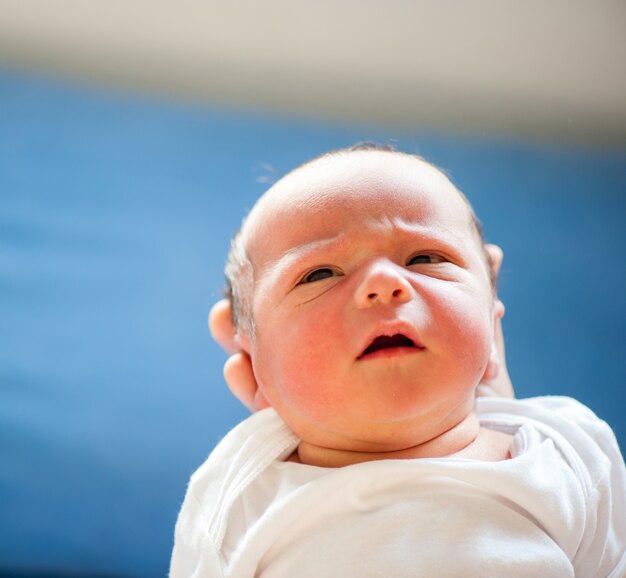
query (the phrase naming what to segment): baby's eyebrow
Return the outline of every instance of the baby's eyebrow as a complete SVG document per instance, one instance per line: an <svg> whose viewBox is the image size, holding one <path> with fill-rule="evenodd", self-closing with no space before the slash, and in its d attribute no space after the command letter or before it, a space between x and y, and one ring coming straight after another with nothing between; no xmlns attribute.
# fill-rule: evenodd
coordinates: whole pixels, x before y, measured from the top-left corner
<svg viewBox="0 0 626 578"><path fill-rule="evenodd" d="M452 230L440 225L436 225L426 229L420 230L420 234L427 240L448 244L454 244L461 248L468 242Z"/></svg>
<svg viewBox="0 0 626 578"><path fill-rule="evenodd" d="M277 274L281 276L292 270L300 261L313 259L318 253L326 262L328 253L332 261L333 254L346 250L355 244L351 233L342 232L326 238L312 240L291 248L286 251L271 263L266 264L262 277L271 274ZM414 224L401 223L394 226L397 230L397 234L409 238L417 236L425 242L433 242L451 249L455 248L460 251L466 244L464 240L450 229L437 225L426 226ZM375 230L369 230L367 235L371 237ZM320 265L333 263L319 263Z"/></svg>
<svg viewBox="0 0 626 578"><path fill-rule="evenodd" d="M349 244L347 237L343 232L338 235L326 238L313 240L291 248L286 251L276 259L265 266L263 276L273 273L277 273L282 276L286 272L292 269L299 262L313 257L318 254L325 254L331 251L336 251L340 250Z"/></svg>

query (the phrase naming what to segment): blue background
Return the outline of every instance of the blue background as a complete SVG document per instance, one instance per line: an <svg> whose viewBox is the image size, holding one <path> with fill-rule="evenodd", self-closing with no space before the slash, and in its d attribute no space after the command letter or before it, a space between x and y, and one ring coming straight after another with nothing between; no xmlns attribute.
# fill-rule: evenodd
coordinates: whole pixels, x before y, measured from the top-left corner
<svg viewBox="0 0 626 578"><path fill-rule="evenodd" d="M183 106L126 94L92 90L8 72L0 74L0 575L8 576L19 570L67 575L149 577L166 576L176 516L188 478L221 436L247 413L228 393L220 369L226 357L210 339L205 317L223 288L222 268L229 240L245 212L273 179L313 155L362 140L390 141L405 151L418 153L447 170L468 196L485 225L487 240L500 244L506 253L499 291L507 307L505 327L509 365L518 396L565 394L579 398L613 426L623 448L626 444L625 402L626 296L626 150L609 151L523 142L487 136L476 138L268 117L248 111Z"/></svg>

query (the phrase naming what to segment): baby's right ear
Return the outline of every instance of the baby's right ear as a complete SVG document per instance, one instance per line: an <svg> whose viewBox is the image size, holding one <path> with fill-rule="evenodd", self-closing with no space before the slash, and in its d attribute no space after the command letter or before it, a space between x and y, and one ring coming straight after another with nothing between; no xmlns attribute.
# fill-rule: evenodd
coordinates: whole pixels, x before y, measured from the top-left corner
<svg viewBox="0 0 626 578"><path fill-rule="evenodd" d="M234 337L234 341L239 351L243 351L249 355L251 354L251 340L247 332L240 330L236 330Z"/></svg>
<svg viewBox="0 0 626 578"><path fill-rule="evenodd" d="M253 413L270 406L257 384L253 370L250 358L247 354L240 352L230 357L226 362L224 369L224 377L229 388L233 395Z"/></svg>
<svg viewBox="0 0 626 578"><path fill-rule="evenodd" d="M231 302L227 299L220 299L212 308L208 317L208 325L212 335L216 341L228 354L232 355L241 349L236 340L235 330L233 324Z"/></svg>

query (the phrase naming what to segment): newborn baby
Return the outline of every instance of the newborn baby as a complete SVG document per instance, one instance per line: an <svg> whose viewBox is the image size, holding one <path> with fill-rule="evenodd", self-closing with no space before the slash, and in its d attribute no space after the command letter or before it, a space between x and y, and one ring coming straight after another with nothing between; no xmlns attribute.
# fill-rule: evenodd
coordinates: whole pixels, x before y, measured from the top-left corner
<svg viewBox="0 0 626 578"><path fill-rule="evenodd" d="M506 399L476 397L476 387L499 372L494 328L504 309L495 292L494 268L471 205L442 172L418 157L388 150L358 147L328 153L290 172L259 199L232 243L227 269L237 345L250 356L258 388L256 407L264 408L231 431L192 478L178 522L170 576L356 577L379 576L623 576L626 571L625 466L610 428L585 407L568 398Z"/></svg>

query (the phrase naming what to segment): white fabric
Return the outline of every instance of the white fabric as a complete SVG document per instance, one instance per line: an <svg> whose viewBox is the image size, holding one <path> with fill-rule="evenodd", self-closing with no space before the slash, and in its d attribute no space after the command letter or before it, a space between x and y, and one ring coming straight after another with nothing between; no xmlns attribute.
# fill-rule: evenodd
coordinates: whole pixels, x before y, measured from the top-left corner
<svg viewBox="0 0 626 578"><path fill-rule="evenodd" d="M299 441L271 408L255 414L231 431L192 477L177 524L169 578L261 577L266 578L348 578L437 576L528 577L624 578L626 574L626 476L624 464L611 429L588 409L570 398L547 397L522 400L479 398L477 405L482 425L515 434L511 460L493 463L454 458L374 461L337 469L313 467L285 461Z"/></svg>

